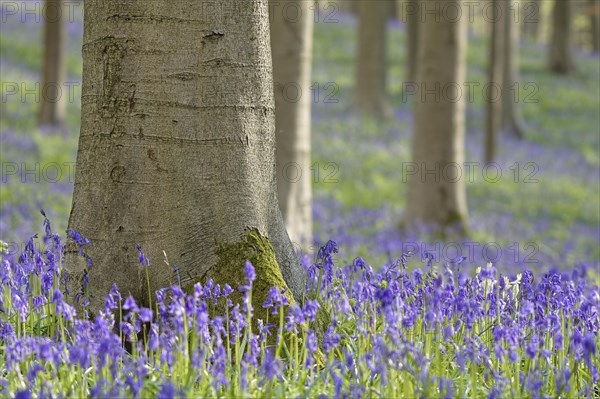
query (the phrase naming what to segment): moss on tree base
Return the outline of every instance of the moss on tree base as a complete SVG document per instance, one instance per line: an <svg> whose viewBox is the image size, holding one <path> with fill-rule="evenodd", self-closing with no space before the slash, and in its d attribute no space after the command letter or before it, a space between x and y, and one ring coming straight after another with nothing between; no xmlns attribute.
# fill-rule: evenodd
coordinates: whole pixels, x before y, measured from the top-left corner
<svg viewBox="0 0 600 399"><path fill-rule="evenodd" d="M268 238L264 236L256 229L250 229L248 233L237 242L220 245L216 252L218 259L217 263L205 273L201 281L189 281L182 288L186 293L191 293L196 282L204 283L212 278L215 284L220 284L222 288L225 284L229 284L235 291L230 297L233 303L242 303L243 293L237 289L246 284L244 269L245 262L249 261L254 266L256 275L252 290L252 303L254 311L254 320L261 319L266 321L268 309L263 308L263 303L267 299L271 286L286 290L284 294L288 299L290 305L296 303L284 279L280 268L277 262L274 250ZM216 309L221 314L223 309Z"/></svg>

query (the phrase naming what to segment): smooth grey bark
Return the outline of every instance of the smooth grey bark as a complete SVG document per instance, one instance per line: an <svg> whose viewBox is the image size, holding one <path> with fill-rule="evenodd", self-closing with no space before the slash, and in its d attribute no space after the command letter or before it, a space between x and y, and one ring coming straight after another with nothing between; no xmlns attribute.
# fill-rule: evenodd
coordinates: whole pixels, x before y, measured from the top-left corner
<svg viewBox="0 0 600 399"><path fill-rule="evenodd" d="M267 0L224 0L216 7L206 8L204 2L186 1L166 6L164 2L137 0L122 2L85 0L83 59L82 115L73 203L69 226L92 240L88 252L94 262L89 271L91 308L98 309L113 282L117 283L124 294L130 293L144 302L147 297L145 277L137 258L136 244L141 244L152 265L148 268L152 290L179 282L171 268L163 264L163 250L167 255L171 266L180 265L178 276L184 281L199 280L218 263L217 249L229 244L235 245L253 228L269 238L286 282L296 296L304 290L302 272L284 226L277 200L275 165L274 107ZM65 269L75 285L81 278L86 263L77 256L77 247L71 240L67 247ZM240 274L244 260L240 259Z"/></svg>
<svg viewBox="0 0 600 399"><path fill-rule="evenodd" d="M312 186L310 169L311 155L311 72L313 29L313 16L310 2L294 0L271 0L271 47L272 51L276 125L276 138L277 184L280 207L290 238L303 249L312 244ZM287 15L282 11L287 8L293 8L300 12Z"/></svg>
<svg viewBox="0 0 600 399"><path fill-rule="evenodd" d="M419 39L419 31L421 24L420 19L421 17L419 0L408 0L405 5L406 21L407 43L407 61L408 65L407 80L409 82L416 82L417 80Z"/></svg>
<svg viewBox="0 0 600 399"><path fill-rule="evenodd" d="M493 162L496 158L498 134L502 126L502 99L501 95L503 75L504 33L504 22L502 18L498 17L490 21L491 32L490 37L488 74L489 82L489 90L486 96L487 101L486 106L487 113L486 118L485 161L487 163ZM503 0L490 0L499 14L504 12Z"/></svg>
<svg viewBox="0 0 600 399"><path fill-rule="evenodd" d="M559 74L569 74L573 72L575 68L571 52L572 40L572 30L571 26L572 22L572 6L571 1L555 0L553 12L552 32L551 39L549 46L549 67L552 72Z"/></svg>
<svg viewBox="0 0 600 399"><path fill-rule="evenodd" d="M42 84L41 89L39 121L40 125L58 125L63 123L65 119L67 98L65 91L66 61L66 22L65 20L66 10L63 6L63 0L46 0L44 7L44 53L42 73Z"/></svg>
<svg viewBox="0 0 600 399"><path fill-rule="evenodd" d="M462 85L466 78L467 18L451 19L442 14L442 7L437 7L439 15L429 14L424 16L420 42L418 78L422 89L432 90L437 87L439 95L420 96L415 105L415 130L412 146L412 162L420 171L410 176L407 203L403 221L409 224L416 221L438 227L443 233L446 227L450 226L464 232L467 224L467 207L464 174L457 178L457 166L461 169L464 162L465 116L465 107L464 96L460 95L454 87ZM434 171L433 173L420 173L425 170ZM451 88L442 90L446 86Z"/></svg>
<svg viewBox="0 0 600 399"><path fill-rule="evenodd" d="M389 106L386 93L386 38L387 2L378 0L360 0L358 6L359 14L358 45L355 105L363 114L378 117L389 114Z"/></svg>
<svg viewBox="0 0 600 399"><path fill-rule="evenodd" d="M518 25L519 21L510 10L518 4L518 0L510 3L504 0L502 6L503 14L501 20L504 24L504 65L503 88L502 93L503 131L518 138L524 138L525 134L525 125L520 108L520 98L517 97L521 90L519 79L519 32Z"/></svg>

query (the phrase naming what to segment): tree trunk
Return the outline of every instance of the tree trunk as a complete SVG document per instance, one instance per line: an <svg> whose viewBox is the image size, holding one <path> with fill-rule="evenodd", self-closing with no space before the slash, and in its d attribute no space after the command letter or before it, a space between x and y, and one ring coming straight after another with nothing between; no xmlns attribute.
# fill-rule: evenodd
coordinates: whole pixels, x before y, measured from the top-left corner
<svg viewBox="0 0 600 399"><path fill-rule="evenodd" d="M418 77L420 84L421 96L415 107L415 131L412 150L413 166L419 170L410 177L405 221L409 223L418 221L438 227L442 231L451 226L461 232L466 231L467 215L466 193L464 181L465 175L457 177L457 170L462 170L464 159L465 106L464 97L456 88L464 92L462 85L466 77L467 18L448 18L447 14L439 15L428 14L425 18L421 30ZM424 90L432 91L436 93L424 95ZM442 13L442 7L437 7L438 13Z"/></svg>
<svg viewBox="0 0 600 399"><path fill-rule="evenodd" d="M551 42L549 47L550 51L549 56L549 67L552 72L559 74L569 74L574 71L574 65L571 52L571 47L572 43L571 36L572 32L571 28L572 10L572 6L571 1L556 0L554 5L553 14L553 20Z"/></svg>
<svg viewBox="0 0 600 399"><path fill-rule="evenodd" d="M401 14L398 13L398 2L401 0L384 0L387 6L387 9L386 14L388 19L392 19L399 20Z"/></svg>
<svg viewBox="0 0 600 399"><path fill-rule="evenodd" d="M523 138L525 134L525 128L520 109L520 101L519 94L522 90L519 80L519 37L518 20L512 12L513 8L518 7L516 2L510 2L504 1L502 6L503 14L501 20L504 24L504 71L502 97L503 121L503 130L509 134L519 138Z"/></svg>
<svg viewBox="0 0 600 399"><path fill-rule="evenodd" d="M502 125L502 95L501 97L503 75L504 35L504 20L499 16L490 21L491 28L490 45L490 56L488 68L489 85L486 95L487 105L486 135L485 146L485 162L490 163L494 161L496 157L497 137ZM491 0L499 14L504 13L503 0Z"/></svg>
<svg viewBox="0 0 600 399"><path fill-rule="evenodd" d="M112 283L148 304L145 274L138 262L136 244L140 244L152 263L148 270L152 291L179 282L185 290L208 276L219 276L235 288L246 258L255 263L258 286L276 285L276 277L282 274L295 296L299 296L304 288L301 268L286 232L277 199L275 160L274 104L267 0L224 0L213 7L191 0L169 8L162 2L139 0L120 2L85 0L83 59L82 118L73 201L69 227L90 238L88 252L94 264L89 268L89 289L92 310L99 308ZM77 255L77 246L71 239L67 248L65 267L71 280L81 281L86 265ZM163 250L171 267L163 265ZM172 272L175 264L180 267L177 273Z"/></svg>
<svg viewBox="0 0 600 399"><path fill-rule="evenodd" d="M41 99L39 119L40 125L58 125L63 123L66 111L66 87L64 87L66 71L66 30L65 26L67 11L63 6L63 0L46 0L44 8L44 57L42 75Z"/></svg>
<svg viewBox="0 0 600 399"><path fill-rule="evenodd" d="M600 0L589 0L588 12L590 20L590 25L591 41L592 49L594 53L600 53Z"/></svg>
<svg viewBox="0 0 600 399"><path fill-rule="evenodd" d="M271 8L271 43L273 62L273 76L275 93L277 182L279 204L291 239L302 247L312 244L312 193L310 168L311 156L311 97L310 86L312 50L313 20L310 2L293 0L280 1L275 0ZM286 6L290 8L295 7L301 12L288 15L300 17L285 16L283 12Z"/></svg>
<svg viewBox="0 0 600 399"><path fill-rule="evenodd" d="M361 0L358 5L359 9L359 21L357 66L356 105L363 114L378 117L384 116L389 113L386 95L386 36L387 6L386 2L378 0Z"/></svg>
<svg viewBox="0 0 600 399"><path fill-rule="evenodd" d="M358 9L360 0L337 0L337 2L336 9L356 15L358 14Z"/></svg>
<svg viewBox="0 0 600 399"><path fill-rule="evenodd" d="M539 29L540 25L539 23L541 16L541 0L530 0L525 3L523 8L521 11L523 22L521 26L522 32L522 36L526 39L537 42L539 38Z"/></svg>
<svg viewBox="0 0 600 399"><path fill-rule="evenodd" d="M409 82L416 82L417 80L418 60L419 40L419 28L421 24L419 7L420 5L418 0L408 0L405 7L406 21L407 43L407 61L408 65L407 80Z"/></svg>

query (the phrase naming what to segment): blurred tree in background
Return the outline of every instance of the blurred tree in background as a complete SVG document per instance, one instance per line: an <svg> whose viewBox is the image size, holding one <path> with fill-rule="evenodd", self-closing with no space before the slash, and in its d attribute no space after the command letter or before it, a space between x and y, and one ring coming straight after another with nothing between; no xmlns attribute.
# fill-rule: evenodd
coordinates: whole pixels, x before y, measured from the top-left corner
<svg viewBox="0 0 600 399"><path fill-rule="evenodd" d="M454 176L457 172L456 167L462 167L464 159L465 121L465 100L457 86L466 81L467 24L469 19L441 14L443 9L439 7L433 12L423 16L419 40L418 81L422 95L416 100L414 114L415 123L412 150L412 160L414 168L418 168L419 172L411 176L406 209L404 213L404 221L409 223L417 221L436 226L443 231L448 227L456 228L459 232L465 232L467 228L467 209L465 181L459 176L454 182L453 178L440 178L443 170L450 170L447 175ZM456 88L451 90L441 90L444 87Z"/></svg>
<svg viewBox="0 0 600 399"><path fill-rule="evenodd" d="M503 63L502 94L503 130L509 134L522 139L525 135L525 127L520 107L521 102L519 95L521 85L519 79L519 31L520 13L518 1L504 0L497 3L501 10L500 20L504 23L503 34L504 53L501 59L497 59L498 63Z"/></svg>
<svg viewBox="0 0 600 399"><path fill-rule="evenodd" d="M276 134L277 186L280 206L289 236L295 242L302 246L312 244L312 183L310 170L311 158L311 72L313 29L313 8L310 2L293 0L279 1L271 1L270 13L271 23L271 47L272 51L276 125Z"/></svg>
<svg viewBox="0 0 600 399"><path fill-rule="evenodd" d="M485 150L484 159L487 164L496 160L498 134L502 126L503 119L501 95L504 70L503 56L505 49L505 29L504 20L497 15L494 16L497 17L490 20L491 30L490 35L488 77L490 83L487 95L488 100L486 106L487 115L486 126ZM492 0L498 15L503 12L503 0Z"/></svg>
<svg viewBox="0 0 600 399"><path fill-rule="evenodd" d="M386 34L387 22L390 9L387 0L362 0L357 2L359 18L358 25L358 43L356 89L355 99L357 108L364 114L379 117L391 114L386 93L386 79L387 73L386 50Z"/></svg>
<svg viewBox="0 0 600 399"><path fill-rule="evenodd" d="M560 74L569 74L573 72L575 68L571 52L571 48L573 44L572 37L572 1L555 0L553 11L552 30L551 40L549 46L549 67L551 71Z"/></svg>
<svg viewBox="0 0 600 399"><path fill-rule="evenodd" d="M43 15L44 25L44 53L42 73L41 100L39 119L40 125L58 125L64 122L67 100L67 96L63 93L66 73L66 10L63 4L63 0L45 0Z"/></svg>

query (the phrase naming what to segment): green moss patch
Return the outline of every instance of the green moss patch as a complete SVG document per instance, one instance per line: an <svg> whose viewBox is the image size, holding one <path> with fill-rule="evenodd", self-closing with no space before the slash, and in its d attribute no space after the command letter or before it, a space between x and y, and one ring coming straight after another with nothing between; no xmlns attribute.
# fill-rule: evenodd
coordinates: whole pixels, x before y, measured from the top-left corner
<svg viewBox="0 0 600 399"><path fill-rule="evenodd" d="M256 279L253 283L252 296L252 302L254 310L254 320L260 319L267 321L267 311L262 305L267 298L271 286L286 290L284 294L288 298L290 306L296 303L284 279L280 268L277 262L274 250L268 238L264 236L256 229L250 229L248 233L237 242L220 245L216 252L218 259L217 263L205 274L201 283L205 283L208 279L212 278L215 284L223 285L228 284L235 290L230 297L233 303L242 303L243 293L239 291L238 287L246 284L244 272L244 265L247 260L255 267ZM193 285L198 281L191 281L181 288L188 293L193 292ZM214 309L222 315L222 309Z"/></svg>

